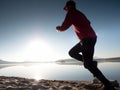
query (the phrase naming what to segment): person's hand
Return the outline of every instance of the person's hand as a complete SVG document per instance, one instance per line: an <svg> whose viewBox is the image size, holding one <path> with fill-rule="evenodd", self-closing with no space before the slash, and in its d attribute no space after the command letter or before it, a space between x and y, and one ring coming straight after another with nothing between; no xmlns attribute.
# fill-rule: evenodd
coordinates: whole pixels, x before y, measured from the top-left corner
<svg viewBox="0 0 120 90"><path fill-rule="evenodd" d="M57 32L61 32L60 28L62 27L58 26L56 28Z"/></svg>

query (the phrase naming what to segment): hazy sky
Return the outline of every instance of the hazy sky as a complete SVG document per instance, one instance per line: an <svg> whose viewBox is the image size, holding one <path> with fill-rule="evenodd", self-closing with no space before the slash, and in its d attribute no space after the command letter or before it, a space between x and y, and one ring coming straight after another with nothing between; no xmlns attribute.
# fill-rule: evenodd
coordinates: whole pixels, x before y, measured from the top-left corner
<svg viewBox="0 0 120 90"><path fill-rule="evenodd" d="M64 6L67 0L0 0L0 59L12 61L37 61L55 60L58 59L71 58L68 56L68 52L78 41L78 40L71 26L67 31L60 33L56 32L56 27L57 25L61 25L63 21L66 14L66 13L63 9ZM119 57L120 55L120 1L118 0L75 0L77 5L77 9L81 10L88 18L91 22L91 24L98 36L97 45L96 43L95 57L105 58L106 57Z"/></svg>

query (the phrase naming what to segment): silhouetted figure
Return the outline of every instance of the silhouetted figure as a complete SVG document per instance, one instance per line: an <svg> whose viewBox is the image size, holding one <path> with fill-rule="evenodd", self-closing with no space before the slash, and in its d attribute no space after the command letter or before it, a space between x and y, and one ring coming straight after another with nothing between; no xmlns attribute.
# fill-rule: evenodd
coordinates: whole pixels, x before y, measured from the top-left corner
<svg viewBox="0 0 120 90"><path fill-rule="evenodd" d="M106 89L107 90L115 90L114 87L112 87L110 83L102 73L97 67L97 62L95 61L93 61L94 49L94 47L96 43L97 38L96 34L90 24L90 22L87 18L83 13L76 9L76 5L74 1L71 0L67 2L64 8L65 11L67 11L67 13L64 21L61 26L58 26L56 27L57 31L61 32L66 30L72 25L74 28L74 30L80 41L80 42L73 47L69 52L69 54L71 57L83 62L84 63L84 67L87 69L96 77L103 83ZM81 53L83 54L80 54Z"/></svg>

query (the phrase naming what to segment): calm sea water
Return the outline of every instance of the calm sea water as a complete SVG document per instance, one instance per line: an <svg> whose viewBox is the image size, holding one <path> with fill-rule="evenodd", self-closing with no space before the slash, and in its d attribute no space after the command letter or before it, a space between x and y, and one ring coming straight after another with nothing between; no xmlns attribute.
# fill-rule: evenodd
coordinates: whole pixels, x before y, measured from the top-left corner
<svg viewBox="0 0 120 90"><path fill-rule="evenodd" d="M87 80L91 80L93 79L92 75L88 70L83 67L83 65L62 65L54 63L39 63L37 64L24 64L11 66L9 65L0 65L0 76L10 76L21 77L30 78L38 80L41 79L58 80L85 80L83 81ZM105 62L103 63L99 63L98 65L99 69L103 72L106 77L111 80L118 80L120 84L120 62Z"/></svg>

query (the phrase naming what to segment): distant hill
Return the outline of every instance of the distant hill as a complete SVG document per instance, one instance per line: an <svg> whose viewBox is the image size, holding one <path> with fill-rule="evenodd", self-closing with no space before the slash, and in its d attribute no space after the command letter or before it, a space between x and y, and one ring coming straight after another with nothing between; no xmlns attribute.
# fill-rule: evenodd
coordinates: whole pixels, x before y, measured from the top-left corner
<svg viewBox="0 0 120 90"><path fill-rule="evenodd" d="M120 57L114 57L112 58L103 58L93 59L99 62L120 62Z"/></svg>
<svg viewBox="0 0 120 90"><path fill-rule="evenodd" d="M112 58L98 58L93 60L95 60L99 62L120 62L120 57L114 57ZM64 64L77 63L81 63L77 60L73 59L62 59L64 60L59 60L55 62L57 63Z"/></svg>
<svg viewBox="0 0 120 90"><path fill-rule="evenodd" d="M19 62L11 62L3 60L0 60L0 64L22 64L35 63L51 63L49 62L38 62L40 61L36 62L38 61L35 62L31 61Z"/></svg>
<svg viewBox="0 0 120 90"><path fill-rule="evenodd" d="M59 64L77 64L75 63L79 64L83 64L77 60L73 59L64 59L60 60L54 61ZM114 57L112 58L98 58L93 60L95 60L99 62L120 62L120 57ZM39 62L10 62L2 60L0 60L0 64L14 64L27 63L41 63Z"/></svg>
<svg viewBox="0 0 120 90"><path fill-rule="evenodd" d="M2 60L0 60L0 64L7 64L18 63L16 62L10 62Z"/></svg>
<svg viewBox="0 0 120 90"><path fill-rule="evenodd" d="M113 62L120 62L120 57L114 57L112 58L107 58L103 59L106 61Z"/></svg>
<svg viewBox="0 0 120 90"><path fill-rule="evenodd" d="M64 59L62 60L57 60L56 63L59 64L70 64L68 65L73 64L79 64L79 65L84 63L77 61L79 60L71 59Z"/></svg>

